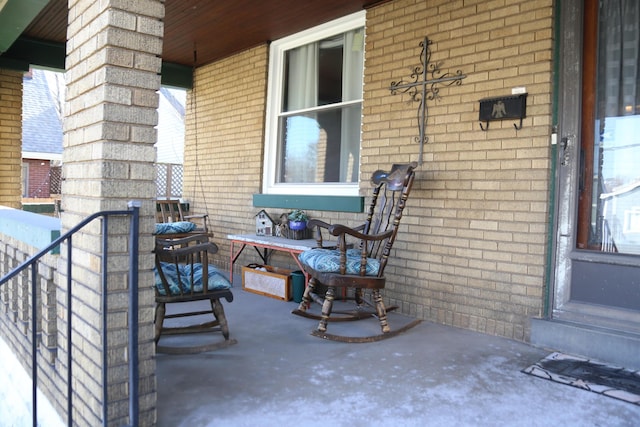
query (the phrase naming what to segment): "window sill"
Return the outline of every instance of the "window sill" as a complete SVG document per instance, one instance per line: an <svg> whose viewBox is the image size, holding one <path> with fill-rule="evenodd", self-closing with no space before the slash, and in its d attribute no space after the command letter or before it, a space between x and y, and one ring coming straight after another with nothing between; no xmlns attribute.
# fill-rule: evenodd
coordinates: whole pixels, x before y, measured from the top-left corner
<svg viewBox="0 0 640 427"><path fill-rule="evenodd" d="M364 211L364 197L360 196L321 196L299 195L282 195L260 194L253 194L253 207L274 208L299 209L325 211L352 212L356 212L360 213Z"/></svg>

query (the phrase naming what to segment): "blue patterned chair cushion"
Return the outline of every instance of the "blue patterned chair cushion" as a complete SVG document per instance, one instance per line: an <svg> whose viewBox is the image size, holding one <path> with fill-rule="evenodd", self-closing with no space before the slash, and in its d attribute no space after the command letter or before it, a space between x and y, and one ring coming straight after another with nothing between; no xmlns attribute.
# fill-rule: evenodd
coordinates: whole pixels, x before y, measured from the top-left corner
<svg viewBox="0 0 640 427"><path fill-rule="evenodd" d="M303 264L307 265L317 271L331 273L340 273L340 250L318 249L312 249L303 252L299 255L299 259ZM359 249L347 249L346 274L359 275L361 257ZM372 258L367 258L366 275L371 276L377 275L380 265L379 260Z"/></svg>
<svg viewBox="0 0 640 427"><path fill-rule="evenodd" d="M180 286L184 292L191 292L191 264L181 265L176 266L176 264L161 262L161 267L170 288L171 295L180 295ZM232 288L227 278L213 266L209 264L208 273L208 290L219 290ZM202 279L203 269L202 264L197 263L193 264L194 276L194 292L202 292ZM160 276L156 268L154 266L155 285L160 295L166 295ZM178 270L180 274L180 284L178 277Z"/></svg>
<svg viewBox="0 0 640 427"><path fill-rule="evenodd" d="M196 228L196 224L188 221L176 221L178 222L164 223L156 223L155 230L155 234L164 234L187 233L192 231Z"/></svg>

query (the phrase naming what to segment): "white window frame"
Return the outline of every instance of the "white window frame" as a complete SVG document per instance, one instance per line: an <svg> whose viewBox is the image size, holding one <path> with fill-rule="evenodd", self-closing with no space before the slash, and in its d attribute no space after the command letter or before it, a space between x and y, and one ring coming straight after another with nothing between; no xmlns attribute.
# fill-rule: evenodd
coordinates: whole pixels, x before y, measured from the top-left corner
<svg viewBox="0 0 640 427"><path fill-rule="evenodd" d="M276 178L278 139L278 117L282 103L284 63L285 52L291 49L359 28L365 28L366 11L361 11L273 42L270 47L265 130L265 151L263 169L263 186L262 190L264 194L279 194L283 195L292 194L358 196L359 183L301 183L297 184L287 183L276 183ZM362 135L362 119L359 130ZM362 104L362 98L358 101Z"/></svg>

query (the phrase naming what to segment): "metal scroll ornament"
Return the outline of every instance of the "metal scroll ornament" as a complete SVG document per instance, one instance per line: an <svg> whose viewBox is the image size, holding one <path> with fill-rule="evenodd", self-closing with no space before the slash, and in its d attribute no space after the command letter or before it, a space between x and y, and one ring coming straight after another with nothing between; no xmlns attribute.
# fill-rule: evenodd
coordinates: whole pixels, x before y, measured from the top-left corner
<svg viewBox="0 0 640 427"><path fill-rule="evenodd" d="M418 164L422 165L424 145L428 140L425 131L428 114L426 103L427 100L436 100L440 99L439 91L442 86L461 85L461 80L466 77L461 70L457 70L455 73L445 72L441 70L442 63L430 63L431 57L431 47L432 41L425 37L423 41L418 44L421 48L420 59L421 64L413 68L409 81L406 80L392 81L389 88L393 96L398 93L407 94L411 97L408 103L414 102L418 103L417 117L419 134L415 139L420 145Z"/></svg>

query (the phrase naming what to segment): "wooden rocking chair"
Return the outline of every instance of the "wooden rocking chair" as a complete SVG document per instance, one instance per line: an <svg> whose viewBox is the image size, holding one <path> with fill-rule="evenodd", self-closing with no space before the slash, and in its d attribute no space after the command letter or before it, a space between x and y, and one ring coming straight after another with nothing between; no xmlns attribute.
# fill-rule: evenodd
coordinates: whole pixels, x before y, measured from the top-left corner
<svg viewBox="0 0 640 427"><path fill-rule="evenodd" d="M354 229L340 224L332 225L317 219L310 220L307 226L313 229L318 249L311 249L300 254L299 259L310 279L298 308L292 313L319 320L318 328L311 334L326 339L348 342L371 342L394 336L418 324L419 320L413 321L401 328L392 331L388 323L387 312L395 307L386 308L382 300L380 289L385 287L384 271L397 234L402 214L414 180L416 164L394 165L389 173L382 171L376 171L371 178L375 186L365 222ZM348 337L326 333L328 322L365 319L372 316L378 317L382 334L364 337ZM338 288L345 292L350 289L357 305L354 311L333 312L333 306ZM338 240L338 250L322 249L323 230ZM312 302L316 302L322 305L321 315L314 315L308 311Z"/></svg>
<svg viewBox="0 0 640 427"><path fill-rule="evenodd" d="M213 234L209 232L207 223L208 219L208 214L196 214L186 215L182 207L182 203L177 199L165 199L156 201L156 234L164 238L178 238L201 234L206 234L211 238Z"/></svg>
<svg viewBox="0 0 640 427"><path fill-rule="evenodd" d="M230 289L231 285L225 276L209 264L209 255L217 252L217 246L209 241L207 235L202 234L179 239L164 239L156 238L154 275L155 275L156 306L155 319L155 339L157 352L174 354L188 354L209 351L235 344L236 340L229 338L229 330L221 299L225 298L229 303L234 300ZM161 335L203 332L221 332L224 339L208 344L186 347L158 345ZM212 309L197 311L189 311L166 315L166 304L191 302L209 299ZM204 323L175 327L164 327L165 319L202 315L212 314L214 319Z"/></svg>

